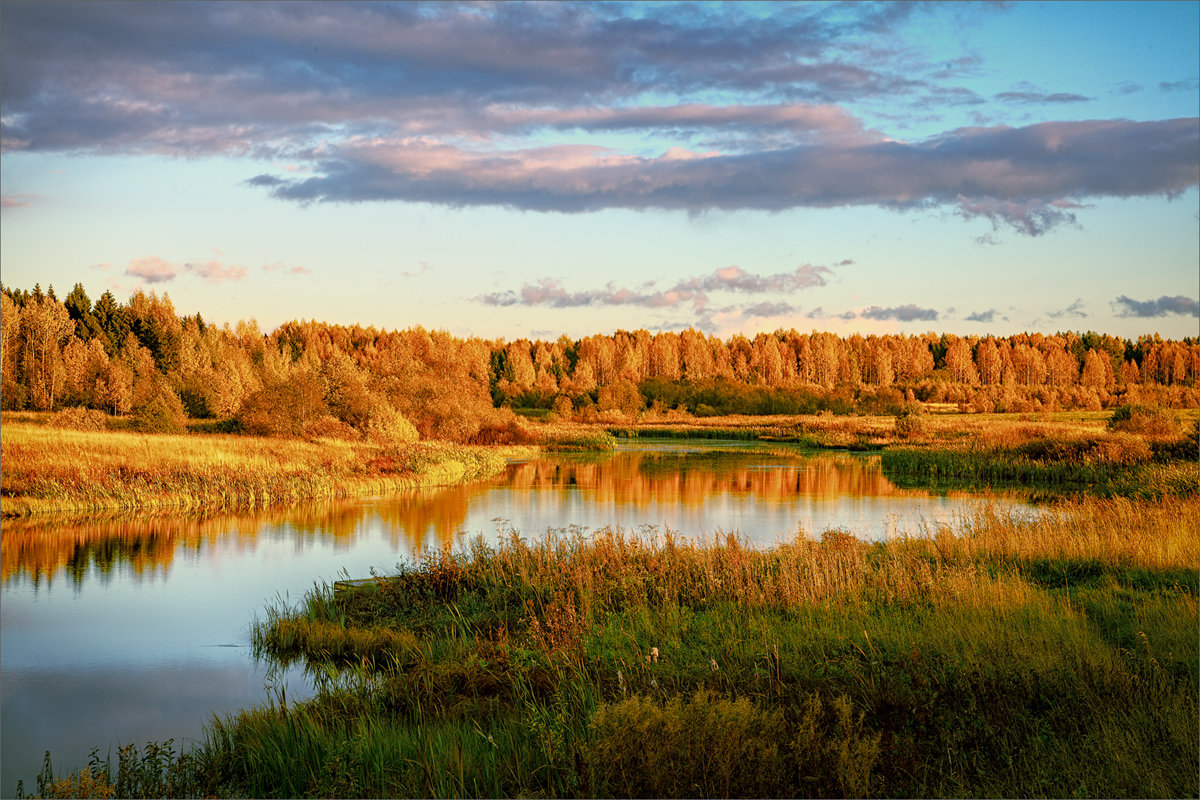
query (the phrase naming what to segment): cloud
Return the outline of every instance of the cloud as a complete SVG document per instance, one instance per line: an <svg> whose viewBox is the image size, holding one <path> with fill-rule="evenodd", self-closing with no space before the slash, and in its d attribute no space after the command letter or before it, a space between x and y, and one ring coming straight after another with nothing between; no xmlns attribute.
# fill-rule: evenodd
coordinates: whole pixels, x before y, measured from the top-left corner
<svg viewBox="0 0 1200 800"><path fill-rule="evenodd" d="M952 14L960 26L1003 8L984 4L773 4L766 14L751 4L656 6L634 4L318 3L21 3L6 5L0 36L0 74L4 74L0 142L4 151L233 156L281 165L244 182L279 199L297 202L415 202L455 207L496 206L530 211L576 213L606 209L708 211L871 206L899 210L947 209L1034 237L1077 221L1074 213L1095 198L1174 196L1200 182L1200 122L1195 117L1157 121L1089 120L956 129L918 141L900 141L847 110L899 102L935 120L942 111L986 102L958 79L986 71L978 55L929 58L917 24L921 15ZM1003 104L1075 105L1090 98L1021 84L992 98ZM1163 83L1164 91L1196 82Z"/></svg>
<svg viewBox="0 0 1200 800"><path fill-rule="evenodd" d="M199 262L189 262L182 265L173 264L157 256L146 256L131 260L124 274L137 278L146 283L153 284L169 282L184 273L192 274L207 282L216 283L227 281L239 281L247 277L248 271L244 266L231 264L227 265L214 260Z"/></svg>
<svg viewBox="0 0 1200 800"><path fill-rule="evenodd" d="M22 4L6 10L0 37L0 68L5 76L3 141L12 148L197 153L287 152L326 137L382 130L460 135L539 125L614 128L746 124L808 128L857 124L841 110L790 108L797 98L821 106L845 100L923 90L945 67L897 57L897 48L873 43L881 33L902 27L919 8L776 6L769 15L736 6L642 10L619 4L325 3L261 3L238 4L165 4L155 9L111 3ZM720 110L693 101L658 110L620 107L649 95L681 96L724 91L784 99L784 104Z"/></svg>
<svg viewBox="0 0 1200 800"><path fill-rule="evenodd" d="M756 152L719 155L673 150L656 157L633 156L586 144L503 150L470 149L421 138L355 140L327 150L313 177L277 181L271 193L280 198L297 201L389 201L427 202L452 206L494 205L533 211L582 212L613 208L702 211L750 209L776 211L801 207L874 206L901 209L953 206L963 218L982 217L1034 237L1062 224L1077 224L1075 214L1087 198L1175 195L1200 182L1200 165L1194 155L1200 144L1200 121L1194 118L1156 122L1102 121L1043 123L1022 128L961 129L923 142L816 143Z"/></svg>
<svg viewBox="0 0 1200 800"><path fill-rule="evenodd" d="M792 315L800 313L800 308L784 301L766 301L747 307L741 310L742 316L747 318L754 317L772 317Z"/></svg>
<svg viewBox="0 0 1200 800"><path fill-rule="evenodd" d="M857 313L858 317L875 320L886 320L908 322L922 320L934 321L938 319L938 312L933 309L919 307L913 304L908 304L901 306L882 308L878 306L873 306Z"/></svg>
<svg viewBox="0 0 1200 800"><path fill-rule="evenodd" d="M1083 298L1079 298L1067 307L1058 311L1046 312L1051 319L1059 319L1064 317L1085 318L1089 315L1083 309Z"/></svg>
<svg viewBox="0 0 1200 800"><path fill-rule="evenodd" d="M236 265L224 265L219 262L211 260L203 262L194 262L185 264L184 268L188 271L211 283L217 283L225 281L240 281L248 275L247 267Z"/></svg>
<svg viewBox="0 0 1200 800"><path fill-rule="evenodd" d="M1007 103L1030 105L1055 104L1067 104L1088 102L1094 99L1083 95L1062 92L1050 93L1035 91L1009 91L995 94L994 99Z"/></svg>
<svg viewBox="0 0 1200 800"><path fill-rule="evenodd" d="M281 262L275 262L262 265L262 270L271 273L283 273L295 275L306 275L311 274L311 270L303 266L289 266Z"/></svg>
<svg viewBox="0 0 1200 800"><path fill-rule="evenodd" d="M1160 91L1167 93L1172 92L1195 91L1200 87L1200 80L1194 78L1190 79L1167 82L1160 82L1158 85Z"/></svg>
<svg viewBox="0 0 1200 800"><path fill-rule="evenodd" d="M4 195L0 196L0 207L5 209L29 207L36 205L40 202L41 198L39 195L26 193L16 193L18 194Z"/></svg>
<svg viewBox="0 0 1200 800"><path fill-rule="evenodd" d="M166 282L174 279L180 273L180 267L170 263L156 256L148 256L131 260L125 273L151 284Z"/></svg>
<svg viewBox="0 0 1200 800"><path fill-rule="evenodd" d="M975 312L965 317L966 321L980 322L989 324L994 322L997 312L997 311L994 307L983 312Z"/></svg>
<svg viewBox="0 0 1200 800"><path fill-rule="evenodd" d="M985 197L975 199L959 196L957 213L964 218L982 217L990 221L994 232L1004 223L1019 232L1032 237L1040 236L1053 228L1063 224L1078 225L1073 209L1082 208L1080 204L1064 200L1047 201L1042 199L1033 199L1017 202ZM995 240L985 234L975 240L981 244L996 244Z"/></svg>
<svg viewBox="0 0 1200 800"><path fill-rule="evenodd" d="M1183 295L1169 296L1161 296L1156 300L1138 301L1123 295L1115 299L1111 305L1120 317L1150 318L1174 315L1195 317L1200 316L1200 304L1197 300L1189 298Z"/></svg>
<svg viewBox="0 0 1200 800"><path fill-rule="evenodd" d="M679 281L669 289L655 289L652 282L636 288L622 287L612 283L601 289L570 291L554 278L544 278L534 284L525 283L519 291L508 290L481 295L474 299L486 305L505 307L518 305L563 308L598 306L635 306L652 309L671 308L690 303L700 312L709 302L709 292L726 292L750 294L782 294L825 285L827 277L833 273L831 267L804 264L793 271L766 275L753 274L735 265L718 269L709 274ZM843 260L838 265L851 264L851 260Z"/></svg>

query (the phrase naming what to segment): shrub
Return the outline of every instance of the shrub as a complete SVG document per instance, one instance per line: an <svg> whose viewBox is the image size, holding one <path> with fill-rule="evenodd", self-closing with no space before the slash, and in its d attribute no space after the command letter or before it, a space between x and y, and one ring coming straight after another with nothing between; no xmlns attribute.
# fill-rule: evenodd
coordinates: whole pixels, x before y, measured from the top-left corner
<svg viewBox="0 0 1200 800"><path fill-rule="evenodd" d="M1179 434L1179 426L1173 415L1164 409L1143 405L1123 405L1115 408L1108 424L1108 430L1152 436L1172 436Z"/></svg>
<svg viewBox="0 0 1200 800"><path fill-rule="evenodd" d="M905 405L895 416L895 434L904 439L915 437L923 433L925 429L925 423L923 417L923 410L919 405L910 403Z"/></svg>
<svg viewBox="0 0 1200 800"><path fill-rule="evenodd" d="M369 441L383 443L411 443L417 441L419 437L416 427L385 400L380 397L373 396L371 408L365 426L366 437Z"/></svg>
<svg viewBox="0 0 1200 800"><path fill-rule="evenodd" d="M601 387L598 392L597 407L600 412L611 411L619 411L623 418L635 419L644 407L645 402L636 385L629 381L621 380L614 383Z"/></svg>
<svg viewBox="0 0 1200 800"><path fill-rule="evenodd" d="M108 417L104 412L79 406L63 409L55 413L48 421L48 425L52 427L83 431L101 431L106 429Z"/></svg>
<svg viewBox="0 0 1200 800"><path fill-rule="evenodd" d="M471 440L472 444L486 445L501 444L532 444L538 440L523 426L515 414L509 409L496 409L491 413L486 415L481 423L478 431Z"/></svg>
<svg viewBox="0 0 1200 800"><path fill-rule="evenodd" d="M305 423L302 431L304 438L312 440L321 438L347 440L353 441L361 438L360 434L349 425L330 414Z"/></svg>
<svg viewBox="0 0 1200 800"><path fill-rule="evenodd" d="M572 419L574 415L574 406L569 396L561 394L554 398L552 407L553 411L553 419L560 421L568 421Z"/></svg>
<svg viewBox="0 0 1200 800"><path fill-rule="evenodd" d="M135 430L150 433L183 433L186 429L187 414L179 397L171 387L162 382L146 402L134 409L132 425Z"/></svg>

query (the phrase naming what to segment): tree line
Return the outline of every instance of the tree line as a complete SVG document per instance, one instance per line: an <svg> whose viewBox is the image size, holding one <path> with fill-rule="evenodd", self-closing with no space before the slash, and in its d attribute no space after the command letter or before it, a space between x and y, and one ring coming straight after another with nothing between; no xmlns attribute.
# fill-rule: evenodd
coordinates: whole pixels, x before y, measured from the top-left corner
<svg viewBox="0 0 1200 800"><path fill-rule="evenodd" d="M944 334L847 336L790 330L721 339L692 329L679 332L620 331L574 339L508 341L458 337L417 327L398 331L306 321L290 321L265 334L254 320L216 327L199 316L180 316L168 296L138 290L123 304L107 291L94 303L78 283L63 300L35 285L32 291L0 287L0 404L6 410L55 410L77 406L141 419L145 425L181 429L186 417L227 421L229 428L270 435L502 441L516 429L511 407L551 409L562 416L620 422L645 412L744 413L885 412L912 401L956 403L967 411L1020 411L1108 407L1132 401L1195 407L1200 356L1196 339L1168 340L1149 334L1134 341L1092 332L973 337Z"/></svg>

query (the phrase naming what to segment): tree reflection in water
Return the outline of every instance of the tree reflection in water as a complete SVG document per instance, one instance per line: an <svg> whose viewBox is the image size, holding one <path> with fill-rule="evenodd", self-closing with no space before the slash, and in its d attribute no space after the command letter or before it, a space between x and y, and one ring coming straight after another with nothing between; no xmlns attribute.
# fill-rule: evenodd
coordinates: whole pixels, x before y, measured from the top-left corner
<svg viewBox="0 0 1200 800"><path fill-rule="evenodd" d="M165 577L178 553L201 553L218 541L252 551L261 536L286 536L302 542L318 539L351 545L361 533L382 529L396 550L419 556L427 546L453 547L466 529L469 510L486 506L488 494L507 493L509 503L531 503L559 492L577 495L586 503L632 511L669 507L701 510L723 497L749 497L770 506L871 497L928 497L925 491L900 489L881 474L878 457L823 453L805 455L793 451L747 447L713 451L674 447L632 448L605 455L553 454L513 465L494 479L456 486L416 490L380 499L320 503L251 514L116 516L70 520L5 521L0 544L0 581L6 584L24 575L35 586L62 576L79 586L93 567L100 582L109 579L117 565L127 565L135 580ZM563 503L545 502L545 527L567 527L581 521L555 519Z"/></svg>

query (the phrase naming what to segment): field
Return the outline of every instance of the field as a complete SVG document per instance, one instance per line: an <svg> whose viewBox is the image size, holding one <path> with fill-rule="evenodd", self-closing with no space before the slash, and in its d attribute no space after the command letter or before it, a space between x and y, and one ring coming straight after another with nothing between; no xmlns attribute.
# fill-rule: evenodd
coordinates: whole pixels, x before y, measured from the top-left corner
<svg viewBox="0 0 1200 800"><path fill-rule="evenodd" d="M824 417L688 419L611 431L618 436L742 437L881 451L893 474L924 484L1013 480L1059 488L1036 516L985 504L953 525L928 525L924 536L865 545L846 530L828 530L756 551L734 536L698 543L670 532L646 542L619 530L530 541L514 530L494 548L477 542L356 586L320 584L298 603L266 608L251 634L258 655L279 664L301 662L321 691L299 704L278 693L270 704L211 722L204 743L180 754L167 745L130 746L78 773L56 775L49 759L35 786L40 796L806 796L1197 796L1200 765L1200 524L1197 513L1195 413L1132 411L1031 416L925 414L915 417ZM6 419L4 465L6 511L14 452L35 477L77 487L101 485L110 471L142 469L145 508L177 496L151 481L153 473L173 474L175 487L204 468L225 476L212 486L268 486L231 493L234 498L274 499L274 488L329 459L330 486L381 479L359 470L381 451L364 443L283 441L224 436L153 437L117 432L84 435ZM421 452L431 466L394 473L459 477L502 457L501 449L422 445L392 452L395 465ZM603 426L529 423L530 438L565 448L611 446ZM100 464L89 473L70 464Z"/></svg>

